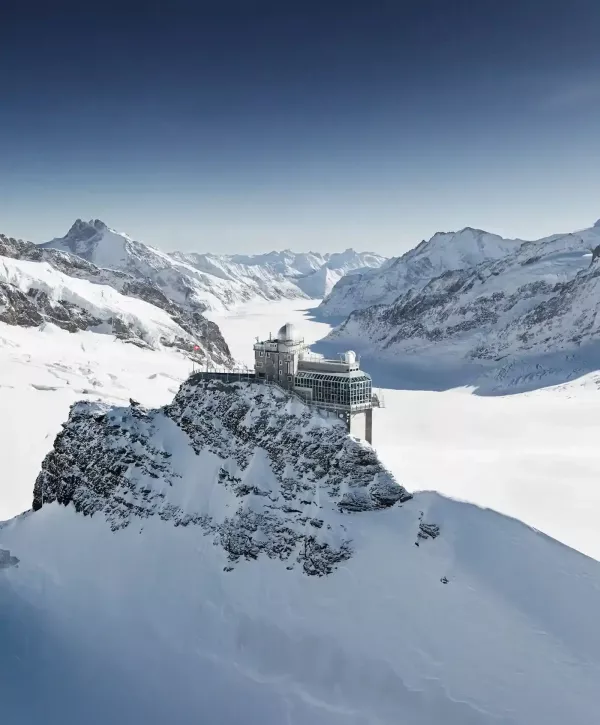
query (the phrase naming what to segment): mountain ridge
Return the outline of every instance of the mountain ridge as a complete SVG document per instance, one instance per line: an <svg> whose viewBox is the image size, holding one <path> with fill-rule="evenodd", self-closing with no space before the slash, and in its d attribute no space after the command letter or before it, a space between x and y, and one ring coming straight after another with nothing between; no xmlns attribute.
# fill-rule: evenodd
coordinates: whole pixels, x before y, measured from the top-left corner
<svg viewBox="0 0 600 725"><path fill-rule="evenodd" d="M46 321L70 331L93 329L98 332L111 332L120 338L151 347L161 344L174 347L200 360L210 360L217 364L232 365L233 361L227 345L215 323L206 319L199 308L190 304L182 307L166 297L159 287L147 279L137 279L122 271L101 269L90 262L69 252L40 247L31 243L0 235L0 320L13 324L35 327ZM131 300L139 300L142 304L132 304ZM162 334L156 326L159 319Z"/></svg>
<svg viewBox="0 0 600 725"><path fill-rule="evenodd" d="M429 280L448 270L470 267L488 259L499 259L521 243L517 240L505 239L498 235L468 227L456 232L437 232L429 240L425 240L399 257L391 257L379 270L369 270L361 275L341 279L319 306L318 312L321 316L333 318L345 317L351 312L378 304L390 304L403 292L423 286Z"/></svg>
<svg viewBox="0 0 600 725"><path fill-rule="evenodd" d="M580 360L588 346L599 338L600 332L595 322L598 311L596 283L600 269L592 251L600 244L600 227L595 227L564 235L554 235L535 242L523 242L511 253L497 259L486 260L473 267L446 271L400 294L394 301L354 311L329 337L333 340L362 340L374 355L405 360L444 360L485 362L488 366L505 358L516 360L543 355L576 352ZM563 360L566 375L569 365ZM546 374L540 369L539 378Z"/></svg>
<svg viewBox="0 0 600 725"><path fill-rule="evenodd" d="M359 253L349 250L343 253L328 255L317 253L295 253L287 250L256 255L223 255L175 252L167 253L116 231L97 219L85 222L78 218L65 236L41 244L40 248L66 251L77 255L101 268L121 270L139 279L148 279L159 286L170 299L182 306L191 303L204 309L223 310L255 298L271 300L282 299L307 298L303 285L320 299L329 292L332 281L325 279L319 284L320 276L310 277L326 265L335 270L335 282L347 271L371 265L381 264L385 259L372 253ZM309 281L304 285L295 282L305 276Z"/></svg>

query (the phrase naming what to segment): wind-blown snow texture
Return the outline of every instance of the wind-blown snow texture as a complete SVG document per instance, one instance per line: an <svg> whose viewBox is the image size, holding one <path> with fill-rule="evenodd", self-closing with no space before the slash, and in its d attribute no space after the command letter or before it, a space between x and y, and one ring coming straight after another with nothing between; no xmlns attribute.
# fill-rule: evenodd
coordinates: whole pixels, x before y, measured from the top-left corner
<svg viewBox="0 0 600 725"><path fill-rule="evenodd" d="M193 721L272 725L395 723L463 725L504 724L587 725L595 716L600 668L600 634L595 624L600 600L600 565L507 518L430 494L409 497L382 467L369 447L347 438L339 421L320 416L273 388L242 384L225 386L189 380L170 405L161 410L76 405L35 486L36 510L0 527L0 693L3 717L13 725L42 721L51 725Z"/></svg>
<svg viewBox="0 0 600 725"><path fill-rule="evenodd" d="M263 255L220 255L176 252L168 254L133 239L108 227L100 220L83 221L78 219L65 236L41 245L44 249L55 249L72 253L102 268L123 271L137 279L150 280L158 286L170 300L182 306L191 305L196 308L218 310L227 309L255 298L274 300L288 298L323 297L343 274L369 266L379 266L385 259L372 253L357 253L352 250L334 255L314 253L295 254L287 250ZM322 267L330 270L330 276L321 272Z"/></svg>
<svg viewBox="0 0 600 725"><path fill-rule="evenodd" d="M487 375L498 389L532 384L535 378L548 383L560 382L597 368L600 361L596 348L600 330L598 326L600 263L594 250L600 246L600 226L579 232L521 244L501 258L484 261L474 267L451 269L402 293L390 304L382 304L353 312L329 338L363 346L371 354L400 361L414 358L441 370L445 363L475 362L483 370L494 370Z"/></svg>

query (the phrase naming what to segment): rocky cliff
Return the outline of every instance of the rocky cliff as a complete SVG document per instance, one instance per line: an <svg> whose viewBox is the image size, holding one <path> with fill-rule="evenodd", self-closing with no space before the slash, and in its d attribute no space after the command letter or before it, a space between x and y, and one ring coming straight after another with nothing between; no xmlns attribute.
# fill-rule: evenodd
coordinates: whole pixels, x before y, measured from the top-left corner
<svg viewBox="0 0 600 725"><path fill-rule="evenodd" d="M54 501L73 505L82 515L103 515L113 531L155 516L175 526L198 526L225 550L231 565L241 558L253 559L263 555L284 560L290 569L298 565L308 574L329 574L337 563L352 555L352 542L345 524L345 516L385 508L412 498L383 467L372 448L348 436L344 424L336 418L324 417L276 388L253 383L206 381L195 375L183 385L171 404L159 410L146 410L135 404L123 410L86 402L75 405L36 482L33 503L34 510ZM191 491L191 505L181 504Z"/></svg>

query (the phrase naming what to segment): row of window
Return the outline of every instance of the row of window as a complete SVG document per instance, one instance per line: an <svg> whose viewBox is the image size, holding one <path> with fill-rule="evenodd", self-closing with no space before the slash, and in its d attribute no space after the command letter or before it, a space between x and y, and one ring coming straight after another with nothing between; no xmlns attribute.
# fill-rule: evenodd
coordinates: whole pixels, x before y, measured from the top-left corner
<svg viewBox="0 0 600 725"><path fill-rule="evenodd" d="M359 376L355 376L350 378L341 376L336 374L330 374L318 372L306 371L299 371L298 376L300 378L313 381L335 381L344 384L349 384L366 383L371 384L371 377L365 374Z"/></svg>
<svg viewBox="0 0 600 725"><path fill-rule="evenodd" d="M343 379L333 376L319 376L314 378L303 375L296 376L295 386L312 390L312 400L318 402L331 403L338 403L347 405L370 402L372 395L372 388L371 379L366 376L363 378Z"/></svg>
<svg viewBox="0 0 600 725"><path fill-rule="evenodd" d="M294 376L290 374L290 370L284 371L281 357L278 376L279 380L287 379L288 383L294 382L295 387L311 390L311 399L316 402L339 404L348 406L370 402L372 395L372 382L370 376L364 375L351 378L341 378L340 376L321 373L311 373L303 372ZM257 360L257 368L263 368L263 363ZM264 372L258 372L259 377L264 377Z"/></svg>
<svg viewBox="0 0 600 725"><path fill-rule="evenodd" d="M292 358L292 356L288 354L284 354L286 355L280 355L280 361L284 359L289 362ZM265 352L263 351L259 351L259 357L263 357L265 356ZM266 352L266 358L270 359L271 358L271 354L270 352Z"/></svg>
<svg viewBox="0 0 600 725"><path fill-rule="evenodd" d="M261 367L263 366L263 362L261 361L257 361L256 364L257 367ZM281 358L279 361L279 366L280 368L283 367L283 361Z"/></svg>

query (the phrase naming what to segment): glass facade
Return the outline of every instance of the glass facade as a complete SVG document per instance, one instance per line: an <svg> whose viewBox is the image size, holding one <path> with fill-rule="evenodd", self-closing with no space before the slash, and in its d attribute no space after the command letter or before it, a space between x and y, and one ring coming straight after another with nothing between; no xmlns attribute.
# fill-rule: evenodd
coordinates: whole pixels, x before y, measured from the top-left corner
<svg viewBox="0 0 600 725"><path fill-rule="evenodd" d="M348 376L308 371L300 371L295 375L294 387L312 390L311 400L315 402L352 407L357 406L363 406L370 403L372 398L372 382L370 376L363 373L356 376Z"/></svg>

